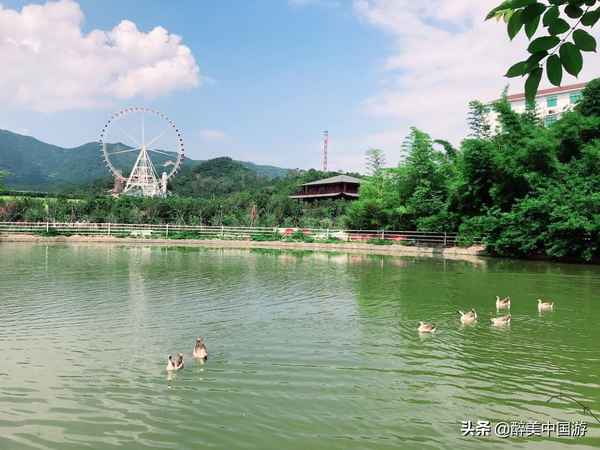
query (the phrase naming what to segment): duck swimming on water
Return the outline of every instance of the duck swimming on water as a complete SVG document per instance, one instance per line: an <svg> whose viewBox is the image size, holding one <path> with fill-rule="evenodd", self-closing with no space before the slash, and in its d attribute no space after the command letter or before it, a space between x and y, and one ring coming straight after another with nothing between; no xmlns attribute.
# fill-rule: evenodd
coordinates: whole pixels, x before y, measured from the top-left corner
<svg viewBox="0 0 600 450"><path fill-rule="evenodd" d="M184 368L184 363L183 354L179 352L178 356L175 366L176 370L178 370Z"/></svg>
<svg viewBox="0 0 600 450"><path fill-rule="evenodd" d="M418 332L421 333L431 333L435 332L436 328L433 324L420 321L422 322L419 322Z"/></svg>
<svg viewBox="0 0 600 450"><path fill-rule="evenodd" d="M166 371L170 372L173 371L177 370L175 363L172 359L172 355L168 355L168 361L166 367Z"/></svg>
<svg viewBox="0 0 600 450"><path fill-rule="evenodd" d="M511 316L509 313L508 315L492 318L491 319L492 325L497 326L502 326L510 324L511 320Z"/></svg>
<svg viewBox="0 0 600 450"><path fill-rule="evenodd" d="M462 324L471 324L477 321L478 316L477 315L476 311L473 309L469 310L471 311L464 312L459 310L458 312L461 316L460 319Z"/></svg>
<svg viewBox="0 0 600 450"><path fill-rule="evenodd" d="M545 311L549 311L553 310L554 302L545 302L540 299L537 299L538 305L538 311L540 312Z"/></svg>
<svg viewBox="0 0 600 450"><path fill-rule="evenodd" d="M500 297L496 295L496 308L499 309L510 309L511 307L511 301L510 296L505 297L504 299L500 299Z"/></svg>
<svg viewBox="0 0 600 450"><path fill-rule="evenodd" d="M206 347L204 343L203 337L198 337L194 348L193 353L194 358L199 358L202 362L206 362L208 358L208 352Z"/></svg>

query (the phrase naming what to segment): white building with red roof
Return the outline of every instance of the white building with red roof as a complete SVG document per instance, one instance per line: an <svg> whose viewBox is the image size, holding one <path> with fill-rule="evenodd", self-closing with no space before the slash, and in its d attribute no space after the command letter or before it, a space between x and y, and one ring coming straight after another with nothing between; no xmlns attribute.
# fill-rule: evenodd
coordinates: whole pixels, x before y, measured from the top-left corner
<svg viewBox="0 0 600 450"><path fill-rule="evenodd" d="M538 113L543 122L547 126L558 120L561 114L572 109L575 104L580 100L583 90L587 83L580 83L546 89L539 90L535 99ZM507 98L513 110L520 113L525 112L526 108L525 93L520 93L507 96ZM496 129L497 123L496 113L491 112L489 118L492 129Z"/></svg>

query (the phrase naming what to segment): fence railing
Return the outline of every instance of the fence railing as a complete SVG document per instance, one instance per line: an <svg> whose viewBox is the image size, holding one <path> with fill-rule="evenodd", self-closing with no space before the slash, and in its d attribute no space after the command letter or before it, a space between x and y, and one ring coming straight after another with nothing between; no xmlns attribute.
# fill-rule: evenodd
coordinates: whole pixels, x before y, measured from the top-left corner
<svg viewBox="0 0 600 450"><path fill-rule="evenodd" d="M300 238L307 241L335 241L396 244L415 246L437 246L450 247L457 245L458 237L457 233L440 233L413 231L320 229L310 228L262 227L238 227L194 225L160 224L85 223L39 222L0 222L0 233L19 233L53 235L111 236L120 237L187 239L285 239Z"/></svg>

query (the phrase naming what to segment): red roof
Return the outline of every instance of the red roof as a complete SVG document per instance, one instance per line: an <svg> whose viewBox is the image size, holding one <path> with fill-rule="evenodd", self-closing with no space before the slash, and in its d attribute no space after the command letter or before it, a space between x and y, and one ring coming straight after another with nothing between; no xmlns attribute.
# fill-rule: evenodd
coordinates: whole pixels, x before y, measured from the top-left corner
<svg viewBox="0 0 600 450"><path fill-rule="evenodd" d="M540 97L548 95L555 94L577 90L583 89L587 84L587 82L580 83L564 86L540 90L537 93L536 97ZM521 100L525 99L525 93L516 94L510 95L507 98L509 102Z"/></svg>

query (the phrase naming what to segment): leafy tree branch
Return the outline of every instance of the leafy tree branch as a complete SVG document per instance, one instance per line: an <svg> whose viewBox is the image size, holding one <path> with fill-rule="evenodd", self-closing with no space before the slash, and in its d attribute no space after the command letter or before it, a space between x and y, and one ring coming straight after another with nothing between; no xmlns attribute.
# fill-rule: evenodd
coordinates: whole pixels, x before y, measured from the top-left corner
<svg viewBox="0 0 600 450"><path fill-rule="evenodd" d="M527 49L529 56L525 59L514 64L509 68L505 76L510 77L527 77L525 84L526 99L529 103L534 100L545 71L548 80L555 86L560 86L563 76L563 70L577 78L583 67L583 52L597 52L597 41L584 27L591 30L600 19L600 0L506 0L488 13L486 20L494 18L506 22L508 37L512 40L523 30L530 42Z"/></svg>

